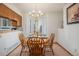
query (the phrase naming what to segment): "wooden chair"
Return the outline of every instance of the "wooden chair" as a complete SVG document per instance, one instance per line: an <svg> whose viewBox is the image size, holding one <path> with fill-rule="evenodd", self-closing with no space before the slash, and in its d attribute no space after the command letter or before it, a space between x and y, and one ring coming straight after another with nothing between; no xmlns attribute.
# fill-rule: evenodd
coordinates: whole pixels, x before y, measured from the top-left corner
<svg viewBox="0 0 79 59"><path fill-rule="evenodd" d="M22 52L26 52L28 51L24 50L27 46L27 38L25 38L25 36L21 33L20 32L19 37L21 44L22 48L20 54L21 56Z"/></svg>
<svg viewBox="0 0 79 59"><path fill-rule="evenodd" d="M54 54L53 47L53 43L55 35L54 33L51 33L48 43L45 45L45 52L52 52L53 56ZM47 49L49 50L46 50Z"/></svg>
<svg viewBox="0 0 79 59"><path fill-rule="evenodd" d="M27 42L29 48L29 52L30 54L28 55L35 56L39 56L44 55L44 48L43 50L44 46L43 43L44 41L43 40L36 37L37 38L30 38Z"/></svg>

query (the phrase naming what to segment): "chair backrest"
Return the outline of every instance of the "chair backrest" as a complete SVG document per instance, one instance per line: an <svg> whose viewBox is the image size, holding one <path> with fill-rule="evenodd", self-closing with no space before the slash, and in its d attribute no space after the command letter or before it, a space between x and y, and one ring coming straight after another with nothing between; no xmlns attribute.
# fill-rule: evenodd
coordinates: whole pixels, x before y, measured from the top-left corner
<svg viewBox="0 0 79 59"><path fill-rule="evenodd" d="M54 39L55 35L54 33L51 33L50 38L50 44L52 47Z"/></svg>
<svg viewBox="0 0 79 59"><path fill-rule="evenodd" d="M30 38L27 42L29 49L29 51L31 55L36 55L34 56L38 55L42 55L43 53L43 46L44 48L43 43L45 42L41 39L36 37L37 38Z"/></svg>
<svg viewBox="0 0 79 59"><path fill-rule="evenodd" d="M21 32L19 35L19 37L22 47L24 46L24 36Z"/></svg>

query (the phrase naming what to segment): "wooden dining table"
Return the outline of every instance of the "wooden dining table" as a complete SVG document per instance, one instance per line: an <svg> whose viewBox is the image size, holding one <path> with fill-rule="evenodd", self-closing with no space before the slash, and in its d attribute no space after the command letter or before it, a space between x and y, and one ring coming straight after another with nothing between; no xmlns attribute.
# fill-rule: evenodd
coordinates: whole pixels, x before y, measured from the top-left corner
<svg viewBox="0 0 79 59"><path fill-rule="evenodd" d="M49 37L46 36L29 36L28 39L27 44L29 48L29 55L36 56L44 55L44 45L47 44L48 40L47 38Z"/></svg>

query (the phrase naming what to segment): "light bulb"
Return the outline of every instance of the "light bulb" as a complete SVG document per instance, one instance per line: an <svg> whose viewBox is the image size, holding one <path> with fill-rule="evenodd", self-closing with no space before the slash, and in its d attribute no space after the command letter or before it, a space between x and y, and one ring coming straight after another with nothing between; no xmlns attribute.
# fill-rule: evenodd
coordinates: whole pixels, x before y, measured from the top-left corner
<svg viewBox="0 0 79 59"><path fill-rule="evenodd" d="M34 13L35 13L35 10L31 11Z"/></svg>
<svg viewBox="0 0 79 59"><path fill-rule="evenodd" d="M43 12L39 11L37 12L41 13Z"/></svg>
<svg viewBox="0 0 79 59"><path fill-rule="evenodd" d="M40 13L40 15L45 15L42 13Z"/></svg>

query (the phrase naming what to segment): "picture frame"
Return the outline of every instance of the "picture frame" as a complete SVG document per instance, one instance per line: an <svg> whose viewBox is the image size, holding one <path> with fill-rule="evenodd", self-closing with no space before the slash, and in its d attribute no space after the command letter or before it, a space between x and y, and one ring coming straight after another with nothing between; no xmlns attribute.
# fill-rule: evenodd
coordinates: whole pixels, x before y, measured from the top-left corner
<svg viewBox="0 0 79 59"><path fill-rule="evenodd" d="M79 23L79 3L74 3L68 7L67 10L67 24L72 24Z"/></svg>

